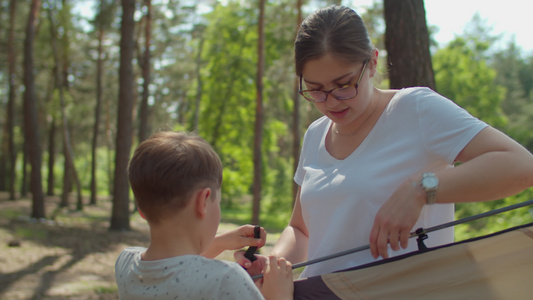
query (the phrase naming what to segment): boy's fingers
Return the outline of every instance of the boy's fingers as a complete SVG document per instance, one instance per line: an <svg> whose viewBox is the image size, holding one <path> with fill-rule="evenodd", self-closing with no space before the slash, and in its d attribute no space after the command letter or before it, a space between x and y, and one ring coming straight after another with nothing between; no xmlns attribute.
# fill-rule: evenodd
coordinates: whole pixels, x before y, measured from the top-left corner
<svg viewBox="0 0 533 300"><path fill-rule="evenodd" d="M234 253L234 258L237 263L246 269L250 268L252 266L252 262L246 258L244 256L244 251L237 251L235 252Z"/></svg>
<svg viewBox="0 0 533 300"><path fill-rule="evenodd" d="M241 237L243 246L250 246L261 247L265 245L265 241L266 240L257 238L249 237Z"/></svg>
<svg viewBox="0 0 533 300"><path fill-rule="evenodd" d="M265 246L267 233L265 229L261 227L260 230L260 237L255 239L254 234L254 227L256 226L249 225L245 225L245 227L243 227L245 230L244 235L243 233L241 237L243 246L253 246L260 247Z"/></svg>

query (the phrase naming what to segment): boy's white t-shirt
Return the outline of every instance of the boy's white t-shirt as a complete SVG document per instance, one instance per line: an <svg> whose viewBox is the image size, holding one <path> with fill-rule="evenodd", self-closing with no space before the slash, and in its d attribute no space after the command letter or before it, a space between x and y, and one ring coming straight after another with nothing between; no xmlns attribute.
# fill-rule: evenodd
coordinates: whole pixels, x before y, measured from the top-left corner
<svg viewBox="0 0 533 300"><path fill-rule="evenodd" d="M304 221L309 232L308 259L313 259L369 244L369 235L377 212L400 184L413 175L453 167L454 160L460 152L487 124L474 117L451 101L427 88L406 88L398 91L386 108L370 133L356 150L343 160L334 159L325 148L325 139L332 122L326 117L322 117L311 124L305 134L299 164L294 179L301 187L300 199ZM323 274L375 261L368 250L307 266L301 275L302 278ZM412 231L421 227L426 228L452 221L454 217L454 204L436 204L431 206L425 205ZM454 241L453 227L429 233L425 244L429 247L445 244ZM417 242L410 238L408 248L397 251L389 250L391 256L402 254L417 250Z"/></svg>
<svg viewBox="0 0 533 300"><path fill-rule="evenodd" d="M247 272L237 263L211 259L196 255L187 255L153 261L143 261L140 254L147 250L141 247L130 247L121 252L115 264L115 275L120 299L129 300L152 299L225 299L229 300L238 299L252 299L265 300Z"/></svg>

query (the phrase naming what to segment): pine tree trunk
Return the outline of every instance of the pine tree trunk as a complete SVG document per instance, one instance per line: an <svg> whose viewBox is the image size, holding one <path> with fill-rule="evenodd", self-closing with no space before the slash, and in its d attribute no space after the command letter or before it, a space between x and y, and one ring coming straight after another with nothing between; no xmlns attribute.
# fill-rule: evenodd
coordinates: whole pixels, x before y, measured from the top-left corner
<svg viewBox="0 0 533 300"><path fill-rule="evenodd" d="M390 88L396 89L414 86L424 86L435 89L435 83L429 46L429 35L426 21L424 4L423 0L400 1L394 0L384 0L384 13L386 26L385 39L385 44L388 55L389 63L389 70Z"/></svg>
<svg viewBox="0 0 533 300"><path fill-rule="evenodd" d="M77 191L77 197L76 210L83 210L83 205L81 193L81 184L74 163L74 156L73 151L65 108L64 89L68 87L68 80L64 77L68 77L68 63L66 63L69 44L64 42L62 50L64 60L60 61L58 54L56 26L52 14L53 5L49 4L47 9L50 29L52 50L55 66L54 70L55 86L59 91L61 119L62 123L63 150L65 159L64 172L64 181L62 199L60 205L62 207L68 207L69 196L72 186L72 179L76 183ZM63 77L59 72L61 66L63 66Z"/></svg>
<svg viewBox="0 0 533 300"><path fill-rule="evenodd" d="M25 87L24 96L24 118L25 138L27 145L28 156L31 166L30 185L30 189L32 193L32 207L31 218L45 218L44 199L42 184L41 165L42 167L42 153L40 139L40 134L37 113L37 107L35 95L34 77L33 73L34 69L33 58L33 48L36 24L38 20L40 5L40 0L32 0L31 7L27 23L24 45L24 83Z"/></svg>
<svg viewBox="0 0 533 300"><path fill-rule="evenodd" d="M257 57L258 57L256 83L256 114L254 132L254 150L253 161L254 167L253 190L252 224L259 224L260 218L260 207L262 187L262 150L263 122L264 115L263 108L263 85L264 63L264 40L265 42L264 28L265 0L259 0L258 40Z"/></svg>
<svg viewBox="0 0 533 300"><path fill-rule="evenodd" d="M23 141L23 146L22 144L23 149L22 166L21 165L22 171L22 175L20 189L20 197L24 199L27 195L28 191L27 164L28 166L28 148L27 150L28 145L26 141Z"/></svg>
<svg viewBox="0 0 533 300"><path fill-rule="evenodd" d="M293 107L293 148L292 146L293 154L292 152L293 160L293 175L296 171L298 166L299 160L301 143L300 132L300 105L299 84L299 80L295 76L294 82ZM302 22L302 0L297 0L297 11L296 30L296 34ZM292 190L293 208L294 206L299 186L294 180L292 186Z"/></svg>
<svg viewBox="0 0 533 300"><path fill-rule="evenodd" d="M196 91L195 103L194 122L194 131L199 133L199 114L202 94L203 84L201 76L202 56L204 42L205 40L203 36L199 36L199 45L197 51L196 62L196 66L195 70L197 86Z"/></svg>
<svg viewBox="0 0 533 300"><path fill-rule="evenodd" d="M16 155L14 141L14 120L15 112L14 105L16 97L15 93L16 89L15 78L16 52L14 48L14 34L16 11L16 0L10 0L10 21L8 37L8 78L9 82L8 101L6 112L6 118L8 129L8 142L9 178L8 190L9 192L9 199L14 200L16 199L15 187L16 179Z"/></svg>
<svg viewBox="0 0 533 300"><path fill-rule="evenodd" d="M70 207L69 206L69 199L70 193L72 189L72 170L69 166L68 160L66 156L64 160L63 173L63 185L60 203L58 207L66 208ZM63 145L63 153L66 154L67 150L65 149L65 145Z"/></svg>
<svg viewBox="0 0 533 300"><path fill-rule="evenodd" d="M151 0L145 0L146 11L145 22L145 35L144 56L142 60L142 67L143 87L141 103L140 109L139 111L140 121L138 137L138 141L139 143L143 141L148 137L149 133L149 121L150 109L148 104L149 92L149 87L151 80L151 63L150 59L151 55L150 49L151 41L151 33L152 11Z"/></svg>
<svg viewBox="0 0 533 300"><path fill-rule="evenodd" d="M53 117L50 123L48 149L48 166L47 189L47 196L53 196L54 194L55 176L54 172L55 160L55 151L56 153L55 145L56 123L55 117Z"/></svg>
<svg viewBox="0 0 533 300"><path fill-rule="evenodd" d="M6 185L6 180L8 176L7 174L8 166L7 168L8 162L8 158L6 154L8 153L8 143L7 139L8 133L8 126L7 122L5 123L4 123L2 127L3 131L1 136L2 138L0 144L0 191L6 191L7 183Z"/></svg>
<svg viewBox="0 0 533 300"><path fill-rule="evenodd" d="M134 44L134 20L135 0L122 0L122 6L123 10L121 26L120 55L119 82L119 106L117 126L115 163L113 203L110 230L121 231L130 229L129 218L129 186L127 172L127 168L132 142L132 119L133 97L133 68L132 64Z"/></svg>
<svg viewBox="0 0 533 300"><path fill-rule="evenodd" d="M93 134L91 154L91 173L90 196L90 205L97 205L97 187L96 174L97 164L96 166L97 158L97 152L99 129L101 114L102 92L103 61L103 47L104 29L100 19L98 26L98 46L97 51L98 55L97 62L96 87L96 101L94 118L95 122L93 128ZM102 10L102 4L103 0L100 0L100 10Z"/></svg>

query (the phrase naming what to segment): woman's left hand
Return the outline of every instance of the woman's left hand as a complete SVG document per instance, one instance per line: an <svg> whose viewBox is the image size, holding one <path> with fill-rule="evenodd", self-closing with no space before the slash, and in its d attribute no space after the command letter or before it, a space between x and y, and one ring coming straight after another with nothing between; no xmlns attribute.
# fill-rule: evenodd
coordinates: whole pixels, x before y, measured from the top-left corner
<svg viewBox="0 0 533 300"><path fill-rule="evenodd" d="M397 189L378 211L370 235L370 250L374 258L381 256L384 258L388 258L387 244L390 244L391 248L396 251L400 249L400 246L405 249L408 245L408 240L410 236L410 232L418 219L425 202L426 193L423 189L415 184L412 184L413 180L409 180L400 185Z"/></svg>

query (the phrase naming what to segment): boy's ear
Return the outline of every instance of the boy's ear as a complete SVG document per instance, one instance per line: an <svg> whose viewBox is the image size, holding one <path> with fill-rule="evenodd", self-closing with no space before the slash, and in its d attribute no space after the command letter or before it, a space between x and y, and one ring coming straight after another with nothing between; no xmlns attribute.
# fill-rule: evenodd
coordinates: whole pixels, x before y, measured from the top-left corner
<svg viewBox="0 0 533 300"><path fill-rule="evenodd" d="M142 211L137 207L137 209L141 217L145 220L146 220L146 218Z"/></svg>
<svg viewBox="0 0 533 300"><path fill-rule="evenodd" d="M195 194L195 199L194 199L196 206L196 212L199 218L201 219L205 218L205 217L207 213L207 204L211 196L211 189L207 187L205 188L199 189Z"/></svg>

